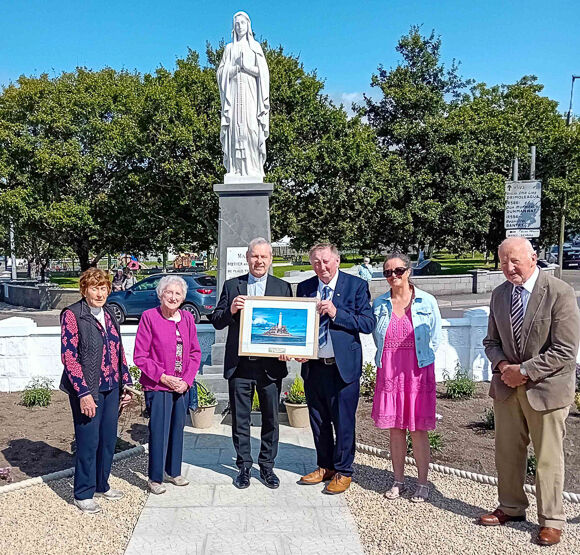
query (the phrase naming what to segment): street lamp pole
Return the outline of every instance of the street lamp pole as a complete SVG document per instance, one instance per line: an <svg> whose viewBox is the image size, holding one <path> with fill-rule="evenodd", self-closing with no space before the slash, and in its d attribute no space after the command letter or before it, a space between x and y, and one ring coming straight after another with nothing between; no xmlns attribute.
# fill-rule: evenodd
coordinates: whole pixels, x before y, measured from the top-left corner
<svg viewBox="0 0 580 555"><path fill-rule="evenodd" d="M17 278L16 259L15 250L14 227L13 223L10 221L9 228L9 238L11 257L11 280L16 280Z"/></svg>
<svg viewBox="0 0 580 555"><path fill-rule="evenodd" d="M567 204L567 199L565 195L563 201L560 225L559 236L558 257L559 273L559 277L562 278L563 262L563 246L565 238L565 224ZM572 117L573 95L574 85L575 79L580 79L580 75L572 75L571 82L571 90L569 108L567 116L567 127L571 126Z"/></svg>

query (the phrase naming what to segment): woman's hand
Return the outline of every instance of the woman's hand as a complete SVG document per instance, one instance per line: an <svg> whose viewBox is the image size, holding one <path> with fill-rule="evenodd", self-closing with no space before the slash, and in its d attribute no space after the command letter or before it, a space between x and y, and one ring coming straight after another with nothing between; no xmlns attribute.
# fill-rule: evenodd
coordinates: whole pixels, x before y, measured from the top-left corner
<svg viewBox="0 0 580 555"><path fill-rule="evenodd" d="M80 399L80 405L81 413L90 418L94 418L96 413L97 406L92 396L93 395L88 394Z"/></svg>
<svg viewBox="0 0 580 555"><path fill-rule="evenodd" d="M177 387L179 387L180 383L182 380L181 379L174 376L167 375L163 373L160 379L160 383L164 385L170 389L175 391Z"/></svg>
<svg viewBox="0 0 580 555"><path fill-rule="evenodd" d="M132 393L125 390L120 399L120 407L121 409L128 405L131 401L133 397Z"/></svg>
<svg viewBox="0 0 580 555"><path fill-rule="evenodd" d="M182 394L186 392L189 386L187 382L184 380L180 380L180 384L179 385L174 391L180 394Z"/></svg>

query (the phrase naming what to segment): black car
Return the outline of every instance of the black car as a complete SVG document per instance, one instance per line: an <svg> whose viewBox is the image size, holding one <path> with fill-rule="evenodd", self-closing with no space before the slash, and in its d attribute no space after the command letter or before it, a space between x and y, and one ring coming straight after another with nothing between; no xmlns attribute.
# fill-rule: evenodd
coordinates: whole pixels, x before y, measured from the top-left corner
<svg viewBox="0 0 580 555"><path fill-rule="evenodd" d="M580 247L574 247L569 243L565 243L563 249L563 268L578 268L580 265ZM558 264L558 254L559 250L557 245L551 246L551 248L546 258L548 262Z"/></svg>
<svg viewBox="0 0 580 555"><path fill-rule="evenodd" d="M140 317L145 310L158 306L160 302L157 296L156 289L159 282L166 274L157 274L148 277L138 282L127 290L114 292L109 295L108 302L114 312L119 323L123 323L126 318ZM217 285L215 277L206 274L178 273L171 273L184 279L188 287L187 296L180 309L189 311L194 317L196 324L200 321L202 315L207 315L215 310L216 300L216 291Z"/></svg>

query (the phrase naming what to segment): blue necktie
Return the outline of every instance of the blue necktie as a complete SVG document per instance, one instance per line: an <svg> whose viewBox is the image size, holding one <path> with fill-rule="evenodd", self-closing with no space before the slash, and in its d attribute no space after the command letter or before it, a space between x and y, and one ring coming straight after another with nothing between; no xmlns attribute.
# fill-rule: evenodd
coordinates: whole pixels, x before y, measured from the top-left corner
<svg viewBox="0 0 580 555"><path fill-rule="evenodd" d="M329 326L330 319L328 314L320 315L319 324L319 349L325 346L327 342L328 338ZM321 300L326 300L329 298L331 289L327 286L324 286L322 291Z"/></svg>

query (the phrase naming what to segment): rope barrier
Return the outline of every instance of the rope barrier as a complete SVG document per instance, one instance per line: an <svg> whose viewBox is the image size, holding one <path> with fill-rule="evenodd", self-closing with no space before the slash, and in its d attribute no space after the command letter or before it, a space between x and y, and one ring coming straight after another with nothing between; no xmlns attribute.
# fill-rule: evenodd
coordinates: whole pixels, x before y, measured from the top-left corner
<svg viewBox="0 0 580 555"><path fill-rule="evenodd" d="M446 475L455 476L481 483L489 485L497 486L498 482L497 478L472 472L457 469L437 464L438 463L429 463L429 469ZM376 456L381 458L390 459L390 455L388 451L356 442L356 449L360 452ZM580 503L580 494L567 492L563 492L563 499L572 503ZM524 489L526 493L536 496L536 487L525 483ZM404 463L416 466L415 458L406 456Z"/></svg>

